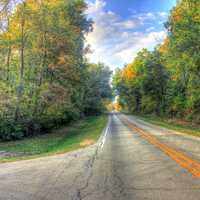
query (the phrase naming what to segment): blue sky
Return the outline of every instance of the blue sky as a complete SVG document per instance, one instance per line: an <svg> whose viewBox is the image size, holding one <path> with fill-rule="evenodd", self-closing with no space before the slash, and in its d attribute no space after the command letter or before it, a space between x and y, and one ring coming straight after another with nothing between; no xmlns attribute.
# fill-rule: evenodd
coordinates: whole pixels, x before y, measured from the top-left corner
<svg viewBox="0 0 200 200"><path fill-rule="evenodd" d="M88 55L88 59L93 62L103 62L110 66L112 70L118 67L122 67L124 64L129 63L133 60L137 53L139 51L143 48L147 48L151 51L155 46L155 45L162 42L166 36L166 31L163 25L166 20L167 20L169 13L172 8L176 4L176 0L88 0L88 9L86 12L89 17L93 19L94 23L94 31L86 36L87 43L91 46L92 53Z"/></svg>

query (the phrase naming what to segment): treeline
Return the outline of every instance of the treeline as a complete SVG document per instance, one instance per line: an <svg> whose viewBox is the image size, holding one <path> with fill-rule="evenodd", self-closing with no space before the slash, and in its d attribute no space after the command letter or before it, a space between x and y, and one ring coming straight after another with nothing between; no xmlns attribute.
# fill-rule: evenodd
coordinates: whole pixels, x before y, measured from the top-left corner
<svg viewBox="0 0 200 200"><path fill-rule="evenodd" d="M114 77L113 82L114 87L120 97L119 102L123 108L133 113L152 114L164 116L180 118L200 122L200 0L182 0L177 3L176 7L172 10L168 20L165 25L168 31L168 35L163 44L159 45L155 50L151 52L145 49L138 53L138 54L132 63L117 71Z"/></svg>
<svg viewBox="0 0 200 200"><path fill-rule="evenodd" d="M84 36L92 30L92 23L85 14L86 4L83 0L58 0L54 1L50 0L27 0L21 1L3 0L0 4L0 104L0 139L9 140L37 134L86 115L96 114L102 112L104 104L106 98L110 98L110 90L109 81L111 73L108 67L102 64L91 64L86 61L85 56L88 50L84 43Z"/></svg>

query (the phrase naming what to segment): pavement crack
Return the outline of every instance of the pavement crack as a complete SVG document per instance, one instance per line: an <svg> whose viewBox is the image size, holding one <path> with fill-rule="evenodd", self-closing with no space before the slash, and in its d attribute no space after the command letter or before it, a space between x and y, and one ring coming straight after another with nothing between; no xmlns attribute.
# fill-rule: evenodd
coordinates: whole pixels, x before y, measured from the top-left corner
<svg viewBox="0 0 200 200"><path fill-rule="evenodd" d="M87 196L89 195L87 194L88 195L83 195L85 191L88 187L91 179L93 175L93 169L95 161L98 158L99 146L96 146L95 152L94 153L87 162L85 166L86 166L86 170L83 170L85 171L81 173L83 173L86 171L88 172L86 178L85 183L77 189L76 188L76 192L75 196L72 197L72 200L82 200ZM79 174L79 177L81 177L81 174ZM84 173L83 175L83 176L85 175Z"/></svg>
<svg viewBox="0 0 200 200"><path fill-rule="evenodd" d="M41 199L44 200L48 199L50 192L54 187L55 189L55 186L57 183L60 177L61 175L62 177L62 175L66 169L71 167L73 162L77 157L76 153L75 155L72 155L70 161L68 161L68 163L64 166L66 167L61 167L62 170L58 173L57 172L54 178L54 181L53 182L50 186L46 191L43 198ZM52 173L55 173L60 167L58 166L62 165L62 161L59 163L58 164L56 168ZM46 182L49 182L49 180L46 180ZM52 178L51 176L49 179Z"/></svg>

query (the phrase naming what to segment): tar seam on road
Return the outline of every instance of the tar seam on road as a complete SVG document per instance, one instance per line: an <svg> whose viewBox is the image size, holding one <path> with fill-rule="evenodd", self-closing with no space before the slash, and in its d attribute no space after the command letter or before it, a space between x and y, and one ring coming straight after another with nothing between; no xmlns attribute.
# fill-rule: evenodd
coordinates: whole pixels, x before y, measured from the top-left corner
<svg viewBox="0 0 200 200"><path fill-rule="evenodd" d="M153 145L158 148L163 152L169 157L182 167L194 175L195 177L200 178L200 163L192 159L186 155L181 152L176 150L172 147L162 142L161 142L154 136L149 132L140 128L131 121L123 117L123 120L121 117L120 119L123 123L127 125L131 130L135 131L139 134L145 139Z"/></svg>

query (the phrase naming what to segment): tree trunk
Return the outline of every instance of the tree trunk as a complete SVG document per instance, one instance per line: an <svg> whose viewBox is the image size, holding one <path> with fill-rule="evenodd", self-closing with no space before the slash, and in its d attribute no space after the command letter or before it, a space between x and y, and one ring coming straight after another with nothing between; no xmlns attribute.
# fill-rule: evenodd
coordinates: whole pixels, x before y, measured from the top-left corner
<svg viewBox="0 0 200 200"><path fill-rule="evenodd" d="M6 80L9 81L10 65L11 51L11 46L9 46L8 51L6 64L7 68L7 71Z"/></svg>
<svg viewBox="0 0 200 200"><path fill-rule="evenodd" d="M24 32L25 26L25 12L24 14L25 5L26 3L24 2L23 4L21 20L21 41L20 46L21 44L20 51L20 80L19 85L17 89L17 100L15 114L15 119L17 122L20 118L20 107L22 99L24 87L24 56L25 40L25 30Z"/></svg>

